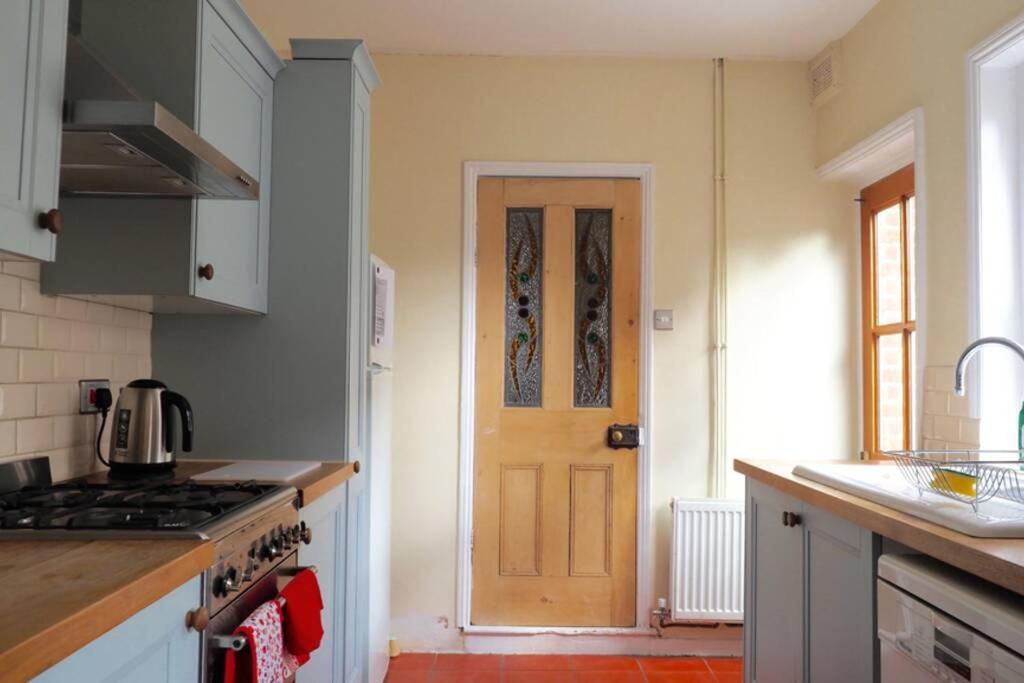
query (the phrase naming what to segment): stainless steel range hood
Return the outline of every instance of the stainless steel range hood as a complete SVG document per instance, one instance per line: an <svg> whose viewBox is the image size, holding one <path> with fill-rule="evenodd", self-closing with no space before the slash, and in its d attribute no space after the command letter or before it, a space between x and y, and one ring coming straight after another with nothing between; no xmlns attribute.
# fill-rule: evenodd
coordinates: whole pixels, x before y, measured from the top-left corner
<svg viewBox="0 0 1024 683"><path fill-rule="evenodd" d="M185 197L255 199L259 197L259 182L157 102L142 101L75 36L68 35L67 101L63 128L60 185L61 193L69 195Z"/></svg>

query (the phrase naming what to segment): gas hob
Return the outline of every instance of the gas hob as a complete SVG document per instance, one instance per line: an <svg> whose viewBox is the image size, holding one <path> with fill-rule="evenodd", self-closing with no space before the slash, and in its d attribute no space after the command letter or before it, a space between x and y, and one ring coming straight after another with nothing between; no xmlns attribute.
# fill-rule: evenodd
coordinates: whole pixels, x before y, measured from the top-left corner
<svg viewBox="0 0 1024 683"><path fill-rule="evenodd" d="M246 482L227 484L199 482L187 480L142 481L97 483L75 482L26 487L0 495L0 537L12 538L33 532L55 537L132 538L191 537L196 538L217 538L267 510L295 498L296 490L290 486Z"/></svg>

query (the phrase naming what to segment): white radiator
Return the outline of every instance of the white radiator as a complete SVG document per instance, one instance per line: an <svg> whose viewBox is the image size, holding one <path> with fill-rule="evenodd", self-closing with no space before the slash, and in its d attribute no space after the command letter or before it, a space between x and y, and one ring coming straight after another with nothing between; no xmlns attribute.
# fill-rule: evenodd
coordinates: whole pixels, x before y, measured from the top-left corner
<svg viewBox="0 0 1024 683"><path fill-rule="evenodd" d="M673 532L670 585L671 620L676 621L734 622L743 620L744 501L718 500L693 500L677 498L672 502L673 518Z"/></svg>

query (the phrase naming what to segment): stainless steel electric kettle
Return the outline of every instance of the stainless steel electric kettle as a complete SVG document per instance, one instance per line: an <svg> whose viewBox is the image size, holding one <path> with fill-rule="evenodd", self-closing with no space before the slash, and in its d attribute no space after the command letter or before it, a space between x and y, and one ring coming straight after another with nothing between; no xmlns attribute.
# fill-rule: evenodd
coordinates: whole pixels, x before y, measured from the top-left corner
<svg viewBox="0 0 1024 683"><path fill-rule="evenodd" d="M173 470L175 463L174 449L175 442L170 411L173 407L180 412L182 434L181 447L184 452L191 452L193 442L193 414L190 404L184 396L169 390L161 381L147 379L138 379L129 383L120 393L113 413L110 440L109 463L112 476L147 476Z"/></svg>

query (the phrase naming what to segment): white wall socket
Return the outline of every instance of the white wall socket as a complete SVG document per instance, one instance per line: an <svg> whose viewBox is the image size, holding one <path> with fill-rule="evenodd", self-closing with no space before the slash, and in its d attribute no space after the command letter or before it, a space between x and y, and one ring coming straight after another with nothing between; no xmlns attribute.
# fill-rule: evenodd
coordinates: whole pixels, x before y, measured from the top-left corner
<svg viewBox="0 0 1024 683"><path fill-rule="evenodd" d="M80 414L88 414L100 412L96 405L96 390L101 388L110 389L110 381L107 379L87 379L79 381L80 391L80 405L79 410Z"/></svg>

